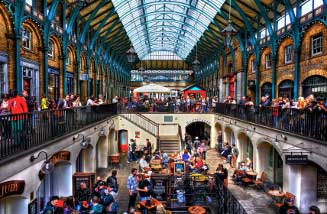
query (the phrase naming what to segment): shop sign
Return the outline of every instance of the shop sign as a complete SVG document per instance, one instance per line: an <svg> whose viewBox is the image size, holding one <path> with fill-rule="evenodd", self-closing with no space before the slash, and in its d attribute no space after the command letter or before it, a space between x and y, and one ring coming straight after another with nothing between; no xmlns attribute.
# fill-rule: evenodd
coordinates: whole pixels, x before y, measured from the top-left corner
<svg viewBox="0 0 327 214"><path fill-rule="evenodd" d="M285 158L286 160L286 164L293 165L304 165L308 164L308 156L306 155L286 155Z"/></svg>
<svg viewBox="0 0 327 214"><path fill-rule="evenodd" d="M5 183L0 183L0 199L1 199L8 196L12 195L16 195L21 194L24 192L25 182L24 180L12 180L14 181L3 182Z"/></svg>
<svg viewBox="0 0 327 214"><path fill-rule="evenodd" d="M135 131L135 138L140 138L140 131Z"/></svg>
<svg viewBox="0 0 327 214"><path fill-rule="evenodd" d="M59 162L64 161L69 161L70 159L70 152L68 151L60 151L51 156L50 161L53 165L54 165Z"/></svg>

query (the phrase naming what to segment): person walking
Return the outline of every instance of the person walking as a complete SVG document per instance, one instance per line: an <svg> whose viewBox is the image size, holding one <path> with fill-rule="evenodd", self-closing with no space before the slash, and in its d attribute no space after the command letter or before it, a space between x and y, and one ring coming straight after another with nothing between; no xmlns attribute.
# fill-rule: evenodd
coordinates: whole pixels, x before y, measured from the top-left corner
<svg viewBox="0 0 327 214"><path fill-rule="evenodd" d="M78 205L79 203L80 208L79 210L81 214L86 214L90 211L89 210L90 192L88 188L87 187L85 182L82 182L81 181L79 190L77 191L77 195L76 197Z"/></svg>
<svg viewBox="0 0 327 214"><path fill-rule="evenodd" d="M135 153L136 147L136 143L134 139L130 139L129 148L128 155L127 159L128 157L127 163L130 163L135 160Z"/></svg>
<svg viewBox="0 0 327 214"><path fill-rule="evenodd" d="M129 194L129 199L128 208L127 212L128 212L132 209L134 209L136 205L137 191L138 184L137 179L137 170L136 168L132 168L130 176L128 178L127 183L127 187Z"/></svg>
<svg viewBox="0 0 327 214"><path fill-rule="evenodd" d="M117 179L117 173L118 173L116 169L114 169L113 171L112 169L112 173L111 176L108 177L106 181L108 188L109 186L112 190L113 191L116 193L118 192L119 185Z"/></svg>

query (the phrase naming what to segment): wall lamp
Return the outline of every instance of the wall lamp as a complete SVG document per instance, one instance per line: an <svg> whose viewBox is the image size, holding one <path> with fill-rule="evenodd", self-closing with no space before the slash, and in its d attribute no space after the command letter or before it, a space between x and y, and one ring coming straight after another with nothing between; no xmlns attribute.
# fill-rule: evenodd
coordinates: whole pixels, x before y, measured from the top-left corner
<svg viewBox="0 0 327 214"><path fill-rule="evenodd" d="M99 137L105 137L106 136L104 128L101 128L99 132Z"/></svg>
<svg viewBox="0 0 327 214"><path fill-rule="evenodd" d="M74 136L73 139L74 142L81 140L82 140L80 143L81 147L84 149L86 149L88 146L91 140L88 136L87 138L82 134L78 134Z"/></svg>
<svg viewBox="0 0 327 214"><path fill-rule="evenodd" d="M287 141L287 136L286 136L282 134L277 134L275 138L275 142L276 144L279 143L278 137L280 137L282 140Z"/></svg>
<svg viewBox="0 0 327 214"><path fill-rule="evenodd" d="M46 158L44 163L42 164L41 171L45 174L49 174L53 171L54 167L54 166L50 161L48 158L48 156L47 152L43 151L40 151L36 156L32 155L30 158L30 161L33 162L35 162L33 161L39 158L39 157L42 153L45 154L45 158Z"/></svg>

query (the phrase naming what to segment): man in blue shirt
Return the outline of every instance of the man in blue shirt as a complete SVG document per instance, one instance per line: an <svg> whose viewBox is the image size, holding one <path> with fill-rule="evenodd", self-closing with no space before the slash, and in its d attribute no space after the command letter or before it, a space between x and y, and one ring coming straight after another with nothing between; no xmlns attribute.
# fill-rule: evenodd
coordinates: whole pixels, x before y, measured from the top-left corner
<svg viewBox="0 0 327 214"><path fill-rule="evenodd" d="M137 176L137 169L132 167L131 174L128 178L127 183L127 188L129 192L129 199L128 208L127 212L129 212L131 208L135 208L136 202L137 192L136 188L138 187Z"/></svg>

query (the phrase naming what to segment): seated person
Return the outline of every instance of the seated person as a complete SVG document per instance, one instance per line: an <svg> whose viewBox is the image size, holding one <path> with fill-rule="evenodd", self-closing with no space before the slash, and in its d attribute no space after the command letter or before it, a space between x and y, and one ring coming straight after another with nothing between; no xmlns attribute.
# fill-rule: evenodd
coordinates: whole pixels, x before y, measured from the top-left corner
<svg viewBox="0 0 327 214"><path fill-rule="evenodd" d="M142 155L140 160L139 161L139 165L142 172L143 172L149 168L150 168L148 163L145 159L145 155Z"/></svg>
<svg viewBox="0 0 327 214"><path fill-rule="evenodd" d="M189 150L185 149L183 155L182 156L182 160L185 162L189 161L189 160L191 156L188 151Z"/></svg>
<svg viewBox="0 0 327 214"><path fill-rule="evenodd" d="M167 153L163 151L161 151L162 157L162 166L164 169L167 163L168 163L169 157Z"/></svg>
<svg viewBox="0 0 327 214"><path fill-rule="evenodd" d="M218 164L218 166L216 170L215 177L219 179L223 182L224 180L228 178L228 170L222 166L224 165L222 164Z"/></svg>
<svg viewBox="0 0 327 214"><path fill-rule="evenodd" d="M234 171L233 178L235 182L241 182L242 178L246 177L246 171L248 170L247 166L246 166L244 161L242 161L239 169L237 169Z"/></svg>
<svg viewBox="0 0 327 214"><path fill-rule="evenodd" d="M193 172L198 173L202 171L203 162L201 158L199 157L195 157L194 162L194 167Z"/></svg>
<svg viewBox="0 0 327 214"><path fill-rule="evenodd" d="M253 163L250 158L246 158L246 164L247 170L253 170Z"/></svg>

